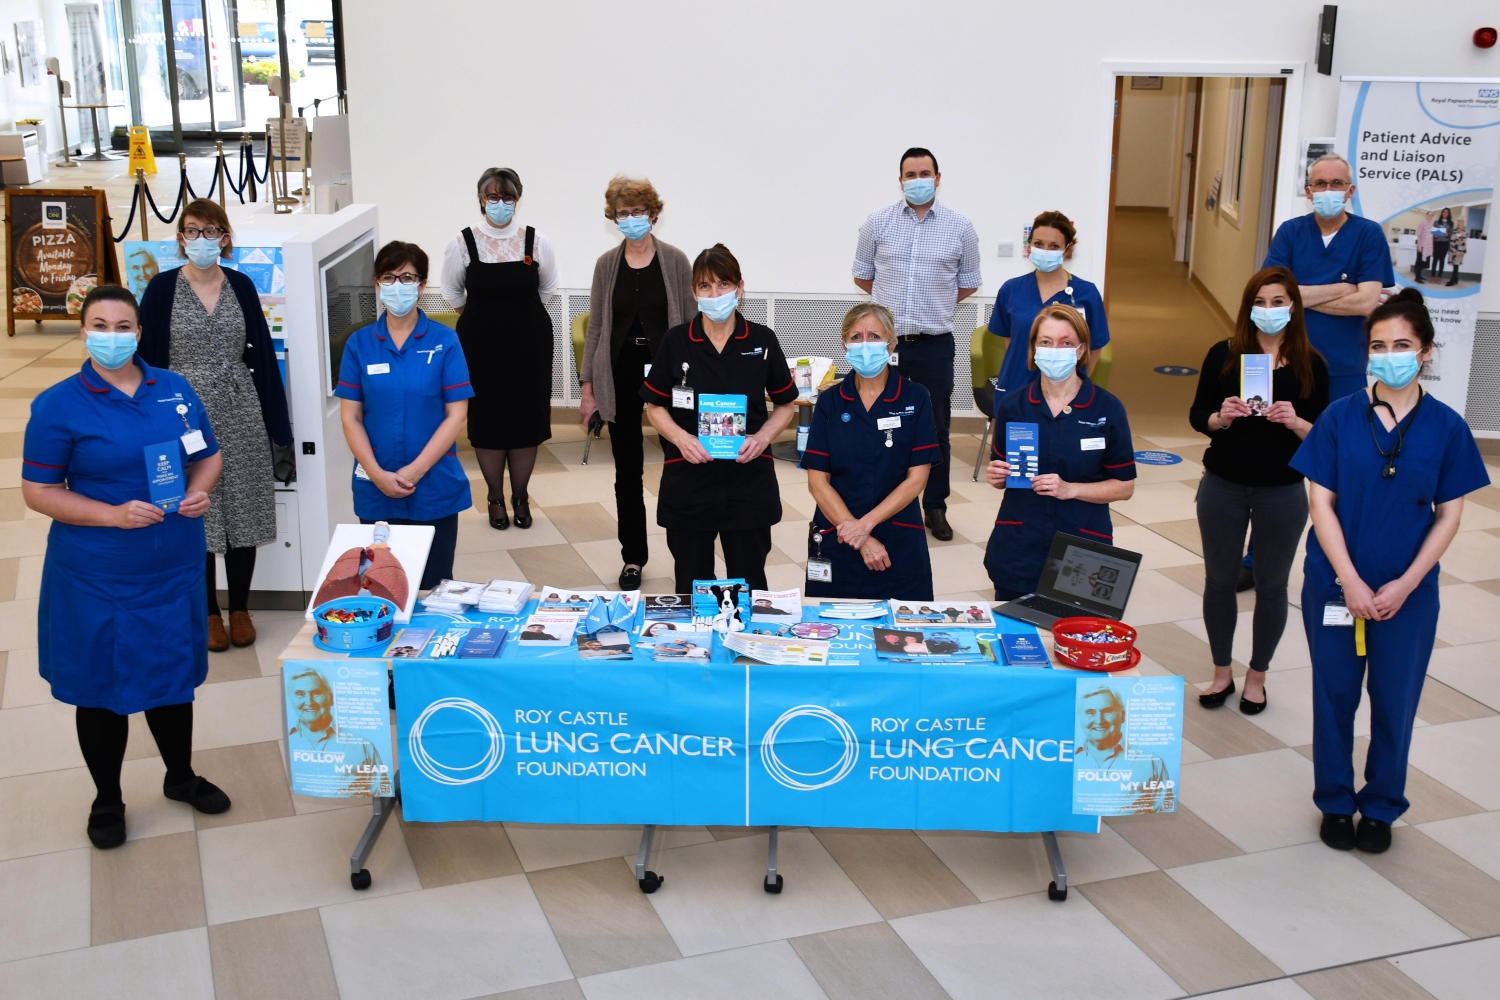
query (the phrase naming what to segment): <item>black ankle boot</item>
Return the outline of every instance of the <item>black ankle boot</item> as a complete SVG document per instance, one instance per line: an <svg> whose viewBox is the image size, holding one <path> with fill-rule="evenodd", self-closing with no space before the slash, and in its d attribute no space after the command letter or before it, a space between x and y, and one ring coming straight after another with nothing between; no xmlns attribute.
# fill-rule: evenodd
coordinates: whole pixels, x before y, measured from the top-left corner
<svg viewBox="0 0 1500 1000"><path fill-rule="evenodd" d="M529 501L527 497L513 496L512 500L514 508L514 523L517 528L527 529L532 526L533 520L529 508Z"/></svg>

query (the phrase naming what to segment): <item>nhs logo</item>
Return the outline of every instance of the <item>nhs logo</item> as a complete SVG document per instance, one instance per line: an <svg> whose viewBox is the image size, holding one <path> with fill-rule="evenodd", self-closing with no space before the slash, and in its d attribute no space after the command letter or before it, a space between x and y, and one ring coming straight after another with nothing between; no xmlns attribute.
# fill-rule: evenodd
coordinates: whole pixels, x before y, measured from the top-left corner
<svg viewBox="0 0 1500 1000"><path fill-rule="evenodd" d="M1500 89L1494 88L1486 89L1482 88L1478 90L1478 98L1483 99L1500 99Z"/></svg>

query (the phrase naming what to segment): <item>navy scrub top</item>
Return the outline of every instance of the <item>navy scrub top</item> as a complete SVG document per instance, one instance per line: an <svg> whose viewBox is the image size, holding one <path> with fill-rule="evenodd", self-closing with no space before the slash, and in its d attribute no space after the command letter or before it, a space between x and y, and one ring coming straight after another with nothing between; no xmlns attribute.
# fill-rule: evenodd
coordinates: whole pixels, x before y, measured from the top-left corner
<svg viewBox="0 0 1500 1000"><path fill-rule="evenodd" d="M1039 386L1040 373L1035 373L1026 388L998 397L992 458L1004 461L1005 422L1025 422L1038 424L1039 474L1057 474L1066 482L1085 483L1136 479L1132 440L1124 405L1085 376L1069 410L1053 416ZM1059 531L1112 543L1113 533L1108 504L1093 503L1077 498L1061 500L1020 488L1006 490L986 551L985 565L998 590L1027 593L1035 590L1054 536Z"/></svg>
<svg viewBox="0 0 1500 1000"><path fill-rule="evenodd" d="M1035 318L1046 305L1061 304L1072 306L1082 314L1090 333L1090 352L1101 349L1111 340L1101 294L1093 283L1069 274L1069 284L1045 303L1041 300L1036 271L1010 279L1002 285L997 295L988 326L991 333L1011 340L1004 357L998 379L998 394L1026 387L1034 373L1027 365L1029 334Z"/></svg>
<svg viewBox="0 0 1500 1000"><path fill-rule="evenodd" d="M1389 247L1379 224L1351 213L1326 248L1314 213L1285 221L1274 236L1262 267L1281 266L1288 268L1301 286L1379 281L1383 287L1396 284ZM1310 309L1305 311L1306 330L1313 347L1325 356L1331 378L1364 376L1367 364L1367 342L1364 332L1364 317L1331 315Z"/></svg>
<svg viewBox="0 0 1500 1000"><path fill-rule="evenodd" d="M865 516L901 484L912 466L939 462L940 454L928 390L891 369L883 394L866 410L859 396L854 372L819 394L800 467L829 473L830 484L856 518ZM888 549L891 568L877 572L867 569L858 551L839 542L831 521L820 508L814 515L814 528L823 533L821 547L814 543L808 551L833 561L832 582L807 581L809 596L932 600L932 580L924 524L917 498L871 533ZM886 447L888 432L878 428L879 420L900 419L900 426L888 429L892 447Z"/></svg>
<svg viewBox="0 0 1500 1000"><path fill-rule="evenodd" d="M474 397L466 362L456 332L419 312L417 325L398 350L389 335L384 312L375 323L354 332L346 342L334 395L364 404L363 423L380 467L394 473L418 457L445 418L445 404ZM356 515L365 521L388 520L436 521L472 507L472 491L453 445L417 483L415 491L405 499L386 496L372 481L350 474Z"/></svg>
<svg viewBox="0 0 1500 1000"><path fill-rule="evenodd" d="M106 708L123 715L190 701L207 674L207 613L204 599L205 537L202 518L187 518L173 511L153 526L128 529L51 522L38 609L39 668L57 700L77 706ZM136 355L144 380L131 397L103 381L87 360L79 373L42 392L33 402L25 437L21 478L35 483L60 484L80 495L115 506L134 500L150 502L145 449L164 445L177 450L184 491L190 464L218 453L219 449L204 408L187 380L173 371L150 367ZM207 447L189 456L180 438L191 430L201 431Z"/></svg>

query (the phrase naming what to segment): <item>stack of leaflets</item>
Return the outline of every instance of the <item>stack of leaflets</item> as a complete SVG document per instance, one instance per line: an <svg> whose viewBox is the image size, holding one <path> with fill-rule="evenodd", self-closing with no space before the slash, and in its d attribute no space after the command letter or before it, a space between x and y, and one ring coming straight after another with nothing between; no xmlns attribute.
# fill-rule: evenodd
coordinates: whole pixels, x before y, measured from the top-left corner
<svg viewBox="0 0 1500 1000"><path fill-rule="evenodd" d="M743 630L751 617L750 604L751 589L743 578L693 580L692 604L694 621L699 627L723 633Z"/></svg>
<svg viewBox="0 0 1500 1000"><path fill-rule="evenodd" d="M434 630L429 628L415 628L407 627L398 632L387 649L386 656L394 658L421 658L424 649L434 634Z"/></svg>
<svg viewBox="0 0 1500 1000"><path fill-rule="evenodd" d="M629 660L632 656L628 632L612 628L607 628L591 633L580 633L577 637L578 656L582 659L606 659Z"/></svg>
<svg viewBox="0 0 1500 1000"><path fill-rule="evenodd" d="M847 620L866 620L886 617L887 605L881 602L825 602L820 605L819 617L824 619Z"/></svg>
<svg viewBox="0 0 1500 1000"><path fill-rule="evenodd" d="M641 591L591 590L549 586L543 586L539 592L538 613L552 614L558 613L583 615L587 613L594 598L598 597L606 604L612 603L615 597L622 597L630 610L634 612L640 604Z"/></svg>
<svg viewBox="0 0 1500 1000"><path fill-rule="evenodd" d="M660 661L678 662L687 661L705 663L711 658L713 633L709 631L693 631L679 630L657 636L651 643L653 650L653 660Z"/></svg>
<svg viewBox="0 0 1500 1000"><path fill-rule="evenodd" d="M1038 667L1051 668L1051 662L1045 648L1038 635L1019 633L1006 633L1000 635L998 640L1003 661L1006 665L1016 667Z"/></svg>
<svg viewBox="0 0 1500 1000"><path fill-rule="evenodd" d="M805 639L797 637L783 637L732 631L723 637L724 646L738 654L771 664L825 666L829 662L830 643L826 641Z"/></svg>
<svg viewBox="0 0 1500 1000"><path fill-rule="evenodd" d="M520 612L530 598L532 587L527 581L510 581L497 579L490 581L480 594L477 605L480 612L514 614Z"/></svg>
<svg viewBox="0 0 1500 1000"><path fill-rule="evenodd" d="M801 621L802 610L800 588L786 591L773 591L751 590L751 620L756 622L793 623Z"/></svg>
<svg viewBox="0 0 1500 1000"><path fill-rule="evenodd" d="M877 626L873 631L877 656L899 662L987 662L992 657L982 648L973 630L948 626L914 628Z"/></svg>
<svg viewBox="0 0 1500 1000"><path fill-rule="evenodd" d="M449 629L434 641L427 655L433 659L452 657L468 659L491 659L498 658L507 636L506 629L492 628L457 627Z"/></svg>
<svg viewBox="0 0 1500 1000"><path fill-rule="evenodd" d="M644 598L644 619L637 645L654 646L658 638L671 640L675 633L697 631L693 622L692 601L690 595L653 595Z"/></svg>
<svg viewBox="0 0 1500 1000"><path fill-rule="evenodd" d="M422 602L426 610L459 614L477 605L485 588L485 584L445 579L431 589Z"/></svg>
<svg viewBox="0 0 1500 1000"><path fill-rule="evenodd" d="M528 617L515 638L525 648L562 648L572 645L582 614L571 614L537 613Z"/></svg>
<svg viewBox="0 0 1500 1000"><path fill-rule="evenodd" d="M889 604L893 624L920 628L933 625L966 628L995 628L995 622L992 610L987 602L927 602L904 600L891 600Z"/></svg>

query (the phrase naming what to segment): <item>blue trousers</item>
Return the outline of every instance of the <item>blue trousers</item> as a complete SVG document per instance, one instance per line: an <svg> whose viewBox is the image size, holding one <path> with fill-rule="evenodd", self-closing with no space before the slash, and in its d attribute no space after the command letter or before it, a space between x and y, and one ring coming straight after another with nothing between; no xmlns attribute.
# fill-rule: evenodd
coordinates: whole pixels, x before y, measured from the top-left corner
<svg viewBox="0 0 1500 1000"><path fill-rule="evenodd" d="M932 465L922 498L922 510L945 510L949 493L951 401L954 388L955 339L951 333L912 340L901 339L898 344L899 373L927 389L931 398L931 406L941 458Z"/></svg>
<svg viewBox="0 0 1500 1000"><path fill-rule="evenodd" d="M1410 807L1404 793L1413 725L1433 646L1439 610L1439 597L1436 583L1421 585L1409 596L1398 613L1390 620L1365 622L1366 657L1356 657L1354 627L1322 625L1325 602L1341 596L1333 581L1315 581L1310 574L1304 585L1302 610L1313 663L1315 803L1323 814L1360 815L1390 824ZM1352 760L1354 719L1364 686L1368 688L1371 710L1371 733L1363 787L1355 792Z"/></svg>

